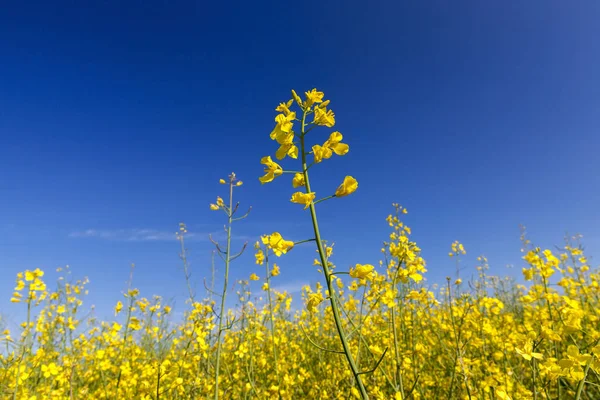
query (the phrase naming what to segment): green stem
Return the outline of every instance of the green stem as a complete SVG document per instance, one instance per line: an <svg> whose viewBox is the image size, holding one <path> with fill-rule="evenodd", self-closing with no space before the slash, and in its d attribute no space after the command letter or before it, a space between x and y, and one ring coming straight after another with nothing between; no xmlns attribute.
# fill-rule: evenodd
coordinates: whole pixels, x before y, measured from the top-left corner
<svg viewBox="0 0 600 400"><path fill-rule="evenodd" d="M578 383L575 399L576 400L580 400L586 381L585 383L590 367L591 361L588 361L585 368L584 372L584 376L582 380Z"/></svg>
<svg viewBox="0 0 600 400"><path fill-rule="evenodd" d="M218 329L217 334L217 349L215 371L215 384L214 399L218 400L219 396L219 374L222 345L223 320L225 312L225 305L228 283L229 269L230 265L231 241L232 215L234 214L230 211L228 213L227 244L225 258L225 269L223 289L221 300ZM233 178L230 181L229 206L229 210L233 210L232 209L233 201Z"/></svg>
<svg viewBox="0 0 600 400"><path fill-rule="evenodd" d="M279 372L278 355L275 340L275 327L273 311L271 291L270 277L269 264L268 251L268 247L265 250L266 284L267 282L267 292L269 308L270 322L270 328L271 334L272 348L274 359L274 365L278 383L279 389L281 391L281 380Z"/></svg>
<svg viewBox="0 0 600 400"><path fill-rule="evenodd" d="M322 242L316 214L316 209L313 202L309 205L317 248L325 276L332 311L337 331L347 360L360 392L363 400L368 400L369 397L361 377L360 373L352 355L351 350L344 331L337 302L336 301L335 288L333 288L331 277L331 271L328 264L325 250ZM302 133L300 139L301 145L302 163L306 192L310 193L311 191L306 158L305 145L305 127L306 111L304 111L302 119Z"/></svg>
<svg viewBox="0 0 600 400"><path fill-rule="evenodd" d="M27 310L27 314L26 329L24 337L22 338L21 349L21 355L17 364L16 372L15 385L15 390L13 394L13 400L16 400L19 386L20 368L22 362L25 356L26 351L27 347L27 343L29 336L30 330L31 310L31 306L32 298L31 293L28 295Z"/></svg>

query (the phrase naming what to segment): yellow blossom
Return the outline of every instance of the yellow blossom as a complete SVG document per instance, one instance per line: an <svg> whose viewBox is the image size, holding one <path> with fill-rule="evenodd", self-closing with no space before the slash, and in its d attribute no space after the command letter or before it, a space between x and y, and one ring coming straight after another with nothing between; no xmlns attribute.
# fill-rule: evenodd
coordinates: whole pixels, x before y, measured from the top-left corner
<svg viewBox="0 0 600 400"><path fill-rule="evenodd" d="M304 209L307 209L314 200L315 198L315 192L306 193L302 192L297 192L292 195L291 202L305 205Z"/></svg>
<svg viewBox="0 0 600 400"><path fill-rule="evenodd" d="M374 270L374 266L369 264L356 264L356 266L355 267L350 269L350 276L354 278L361 279L370 279L372 276Z"/></svg>
<svg viewBox="0 0 600 400"><path fill-rule="evenodd" d="M314 116L313 123L317 125L329 127L333 127L335 124L335 116L332 110L328 110L325 108L316 107L314 110Z"/></svg>
<svg viewBox="0 0 600 400"><path fill-rule="evenodd" d="M273 250L274 254L279 257L281 254L285 254L294 247L294 243L291 241L284 240L280 233L275 232L270 235L261 237L263 243Z"/></svg>
<svg viewBox="0 0 600 400"><path fill-rule="evenodd" d="M296 173L292 181L292 184L294 188L301 187L305 186L305 182L304 175L301 173Z"/></svg>
<svg viewBox="0 0 600 400"><path fill-rule="evenodd" d="M351 176L346 176L344 179L343 183L338 187L335 193L336 198L337 197L341 197L349 195L353 193L357 190L358 186L358 183L356 179Z"/></svg>
<svg viewBox="0 0 600 400"><path fill-rule="evenodd" d="M282 167L278 164L272 161L271 156L266 156L261 159L261 164L265 164L265 175L259 178L260 182L264 184L270 182L275 178L283 173Z"/></svg>

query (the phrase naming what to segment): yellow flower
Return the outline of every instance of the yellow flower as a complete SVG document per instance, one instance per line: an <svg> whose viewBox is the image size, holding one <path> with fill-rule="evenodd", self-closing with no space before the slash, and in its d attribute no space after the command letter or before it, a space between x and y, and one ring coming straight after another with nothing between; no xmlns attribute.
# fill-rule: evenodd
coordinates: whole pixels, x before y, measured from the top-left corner
<svg viewBox="0 0 600 400"><path fill-rule="evenodd" d="M294 159L298 158L298 149L294 142L294 133L288 133L283 135L276 137L276 140L280 145L279 149L276 152L276 157L279 161L287 155Z"/></svg>
<svg viewBox="0 0 600 400"><path fill-rule="evenodd" d="M301 173L296 173L292 181L292 184L294 188L305 186L305 182L304 175Z"/></svg>
<svg viewBox="0 0 600 400"><path fill-rule="evenodd" d="M298 105L303 108L303 103L302 101L295 91L295 90L292 89L291 92L292 92L293 100L295 100Z"/></svg>
<svg viewBox="0 0 600 400"><path fill-rule="evenodd" d="M309 92L305 92L306 98L306 100L304 104L307 108L312 106L315 103L321 103L324 96L324 92L320 92L315 88Z"/></svg>
<svg viewBox="0 0 600 400"><path fill-rule="evenodd" d="M210 205L210 209L215 211L220 209L218 205L214 204L211 203Z"/></svg>
<svg viewBox="0 0 600 400"><path fill-rule="evenodd" d="M295 112L291 112L287 115L281 114L276 115L275 121L277 122L276 126L272 132L271 132L270 136L272 140L276 140L280 136L290 133L293 126L293 121L296 116Z"/></svg>
<svg viewBox="0 0 600 400"><path fill-rule="evenodd" d="M259 248L255 254L256 264L261 265L263 265L265 258L265 256L262 250L260 249Z"/></svg>
<svg viewBox="0 0 600 400"><path fill-rule="evenodd" d="M19 291L23 290L25 286L25 282L23 280L19 279L17 282L17 285L14 290Z"/></svg>
<svg viewBox="0 0 600 400"><path fill-rule="evenodd" d="M329 127L333 127L335 124L335 116L332 110L327 110L326 108L316 107L314 110L314 116L313 123L317 125Z"/></svg>
<svg viewBox="0 0 600 400"><path fill-rule="evenodd" d="M224 179L220 179L219 182L221 184L226 184L226 181Z"/></svg>
<svg viewBox="0 0 600 400"><path fill-rule="evenodd" d="M335 193L336 198L337 197L343 197L349 195L353 193L357 190L358 186L358 181L357 183L356 179L351 176L346 176L344 179L343 183L338 187Z"/></svg>
<svg viewBox="0 0 600 400"><path fill-rule="evenodd" d="M525 360L529 361L533 358L539 359L539 360L543 359L543 355L542 353L534 352L533 349L533 344L531 340L530 340L526 342L522 348L515 348L516 352L522 356Z"/></svg>
<svg viewBox="0 0 600 400"><path fill-rule="evenodd" d="M251 274L249 279L253 281L258 281L260 279L259 276L254 273Z"/></svg>
<svg viewBox="0 0 600 400"><path fill-rule="evenodd" d="M288 116L291 112L289 109L293 102L293 98L286 103L280 103L278 107L274 110L283 113Z"/></svg>
<svg viewBox="0 0 600 400"><path fill-rule="evenodd" d="M265 170L264 168L265 176L258 178L262 184L270 182L276 177L281 175L284 172L281 166L273 161L270 156L266 156L261 159L261 164L265 164Z"/></svg>
<svg viewBox="0 0 600 400"><path fill-rule="evenodd" d="M329 139L325 142L323 146L330 149L336 154L341 156L347 154L349 150L349 146L346 144L340 142L343 138L341 133L337 131L330 134Z"/></svg>
<svg viewBox="0 0 600 400"><path fill-rule="evenodd" d="M115 316L119 314L122 310L123 309L123 305L121 301L118 301L114 308Z"/></svg>
<svg viewBox="0 0 600 400"><path fill-rule="evenodd" d="M281 254L285 254L294 247L294 243L292 241L288 241L284 240L280 233L274 232L273 234L266 236L261 237L263 243L273 250L274 254L279 257Z"/></svg>
<svg viewBox="0 0 600 400"><path fill-rule="evenodd" d="M340 156L347 154L349 150L349 146L346 144L340 142L344 138L340 132L337 131L332 133L322 146L320 145L314 145L312 148L315 163L320 163L324 159L329 159L334 153Z"/></svg>
<svg viewBox="0 0 600 400"><path fill-rule="evenodd" d="M218 196L216 202L217 206L219 207L223 207L224 205L223 199L222 198Z"/></svg>
<svg viewBox="0 0 600 400"><path fill-rule="evenodd" d="M59 371L57 365L53 362L47 365L42 365L41 369L45 378L49 378L50 376L54 376L58 375Z"/></svg>
<svg viewBox="0 0 600 400"><path fill-rule="evenodd" d="M13 303L18 303L20 302L22 297L21 293L17 292L14 292L13 295L10 300Z"/></svg>
<svg viewBox="0 0 600 400"><path fill-rule="evenodd" d="M374 270L374 266L369 264L356 264L355 268L351 268L349 273L351 277L359 279L368 279L372 277L372 274Z"/></svg>
<svg viewBox="0 0 600 400"><path fill-rule="evenodd" d="M31 271L27 270L26 272L25 270L25 280L29 282L33 281L35 279L35 275L33 271Z"/></svg>
<svg viewBox="0 0 600 400"><path fill-rule="evenodd" d="M236 186L238 186L238 187L243 185L243 182L242 181L238 181L237 183L236 181Z"/></svg>
<svg viewBox="0 0 600 400"><path fill-rule="evenodd" d="M324 299L321 293L312 293L308 295L308 299L306 304L307 308L308 311L313 312L317 311L317 307Z"/></svg>
<svg viewBox="0 0 600 400"><path fill-rule="evenodd" d="M46 285L43 281L36 277L34 281L30 284L30 291L39 291L39 292L47 290L46 289Z"/></svg>
<svg viewBox="0 0 600 400"><path fill-rule="evenodd" d="M278 265L274 264L273 263L273 267L271 271L271 276L274 277L278 276L280 273L280 269Z"/></svg>
<svg viewBox="0 0 600 400"><path fill-rule="evenodd" d="M301 192L297 192L292 195L291 202L305 205L304 209L307 209L312 202L314 201L315 197L315 192L305 193Z"/></svg>
<svg viewBox="0 0 600 400"><path fill-rule="evenodd" d="M331 155L329 149L326 148L319 145L313 145L312 150L314 158L314 163L320 163L324 158L326 159L330 157Z"/></svg>

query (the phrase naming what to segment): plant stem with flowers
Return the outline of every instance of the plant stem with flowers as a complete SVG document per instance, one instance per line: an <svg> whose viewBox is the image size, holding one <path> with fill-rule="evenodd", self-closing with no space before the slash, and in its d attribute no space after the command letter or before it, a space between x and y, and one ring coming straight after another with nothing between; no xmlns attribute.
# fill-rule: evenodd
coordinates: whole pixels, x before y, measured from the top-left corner
<svg viewBox="0 0 600 400"><path fill-rule="evenodd" d="M328 260L328 254L322 241L315 205L320 202L336 197L342 197L353 193L358 187L357 181L352 176L347 176L334 194L315 201L315 194L312 190L309 177L309 170L312 166L332 157L334 153L341 156L346 154L349 149L348 145L341 143L343 137L340 132L333 132L323 145L314 145L311 152L306 144L306 135L317 126L325 126L331 128L335 123L335 117L332 111L327 109L328 101L323 101L323 93L314 89L306 94L306 100L302 101L295 91L292 91L293 98L286 103L282 103L275 110L281 112L274 120L278 123L270 136L280 145L275 155L280 160L287 156L297 159L299 154L303 170L295 173L292 183L295 188L304 186L304 192L297 192L292 195L291 202L303 205L310 210L312 225L319 258L318 263L323 269L332 312L336 328L343 350L338 352L345 355L360 395L364 399L369 399L368 394L362 379L361 375L372 371L364 372L360 371L352 353L348 337L343 324L336 292L333 286L333 275L332 266ZM288 171L284 171L282 167L268 156L262 158L261 163L265 165L265 175L260 178L261 183L266 183ZM371 276L373 267L357 266L356 270L350 272L350 276L364 278ZM289 110L295 100L302 111L301 121L296 118L296 113ZM300 122L299 142L295 141L296 135L292 128L294 121ZM306 119L309 114L314 114L314 120L308 124ZM306 157L312 153L315 160L309 164Z"/></svg>
<svg viewBox="0 0 600 400"><path fill-rule="evenodd" d="M214 395L214 399L218 400L219 396L219 384L220 366L222 347L222 337L224 331L231 329L234 321L228 321L225 325L226 310L225 306L229 281L230 263L241 255L245 249L247 244L246 242L240 252L235 255L231 256L231 246L232 226L233 222L246 218L250 210L241 217L233 218L238 209L239 203L233 206L233 193L234 187L238 187L242 185L242 181L237 180L235 173L229 174L229 206L225 205L222 199L218 196L216 204L210 204L210 210L223 210L227 216L228 220L226 228L227 238L226 249L222 250L218 243L210 237L210 239L215 245L217 250L217 254L224 260L225 266L223 289L220 296L221 300L216 343L217 345L214 376L215 382ZM222 178L220 184L228 184Z"/></svg>

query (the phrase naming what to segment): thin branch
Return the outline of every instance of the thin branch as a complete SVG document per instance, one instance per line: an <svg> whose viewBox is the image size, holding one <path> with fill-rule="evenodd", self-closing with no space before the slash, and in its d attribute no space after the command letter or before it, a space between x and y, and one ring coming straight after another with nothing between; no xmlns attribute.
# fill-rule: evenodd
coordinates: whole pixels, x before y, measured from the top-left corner
<svg viewBox="0 0 600 400"><path fill-rule="evenodd" d="M252 209L251 205L248 210L245 214L240 217L232 219L232 221L236 221L246 218L249 214Z"/></svg>
<svg viewBox="0 0 600 400"><path fill-rule="evenodd" d="M308 335L305 330L302 324L300 324L300 328L301 328L304 334L311 344L317 348L323 351L333 353L340 354L344 354L344 352L342 351L332 350L324 348L315 343Z"/></svg>
<svg viewBox="0 0 600 400"><path fill-rule="evenodd" d="M359 372L358 374L370 374L376 371L376 370L379 366L388 350L387 346L380 358L377 362L373 369L366 371Z"/></svg>
<svg viewBox="0 0 600 400"><path fill-rule="evenodd" d="M248 242L245 242L242 248L239 253L233 256L231 256L230 261L232 261L236 259L240 256L242 255L246 248L248 244Z"/></svg>

